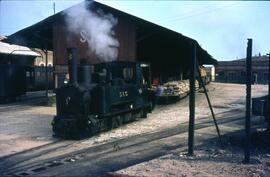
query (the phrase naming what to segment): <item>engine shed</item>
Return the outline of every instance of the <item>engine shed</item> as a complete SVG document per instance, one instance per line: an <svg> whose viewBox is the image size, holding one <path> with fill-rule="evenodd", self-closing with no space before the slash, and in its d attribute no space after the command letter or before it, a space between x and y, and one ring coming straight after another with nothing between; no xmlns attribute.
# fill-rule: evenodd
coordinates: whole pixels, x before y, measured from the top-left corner
<svg viewBox="0 0 270 177"><path fill-rule="evenodd" d="M119 41L118 54L115 60L122 61L137 61L146 62L151 64L152 78L167 79L171 77L182 79L186 78L189 70L189 61L192 56L192 52L195 44L197 45L197 58L200 65L205 64L216 64L217 62L207 51L201 48L197 41L179 33L158 25L134 16L105 5L97 2L92 2L87 9L92 12L97 13L101 11L105 14L110 14L117 19L117 24L113 29L115 33L114 36ZM21 30L9 36L5 41L15 44L27 46L33 48L39 48L45 50L49 50L53 51L53 58L55 86L57 88L59 86L59 82L67 72L67 62L66 49L69 47L74 47L78 49L78 63L94 64L104 62L101 58L96 55L94 51L87 43L82 40L82 31L72 35L67 28L66 15L67 11L72 10L83 3L78 4L45 19L31 26ZM80 18L79 14L76 18Z"/></svg>

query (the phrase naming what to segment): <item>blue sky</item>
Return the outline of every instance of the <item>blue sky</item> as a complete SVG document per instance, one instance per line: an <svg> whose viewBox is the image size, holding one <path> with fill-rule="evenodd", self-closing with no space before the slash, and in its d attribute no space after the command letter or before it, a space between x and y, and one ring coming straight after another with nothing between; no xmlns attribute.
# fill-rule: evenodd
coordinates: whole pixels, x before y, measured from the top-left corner
<svg viewBox="0 0 270 177"><path fill-rule="evenodd" d="M153 22L183 34L197 40L201 46L205 49L215 58L219 60L229 60L246 57L246 50L247 38L253 38L253 54L264 54L269 52L270 48L270 25L269 21L270 13L270 2L266 1L262 2L228 1L221 1L217 2L209 1L156 1L122 1L110 0L102 1L98 1L131 14ZM58 0L29 1L23 0L19 1L9 0L2 0L0 3L0 35L9 35L17 31L33 24L53 14L53 1L56 5L56 12L63 10L81 1L82 0L68 0L70 1Z"/></svg>

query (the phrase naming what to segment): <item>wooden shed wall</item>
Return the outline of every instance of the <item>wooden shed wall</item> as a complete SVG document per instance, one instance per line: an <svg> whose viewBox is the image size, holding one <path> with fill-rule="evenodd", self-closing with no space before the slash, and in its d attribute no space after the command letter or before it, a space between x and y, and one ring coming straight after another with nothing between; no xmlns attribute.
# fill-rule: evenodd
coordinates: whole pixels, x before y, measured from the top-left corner
<svg viewBox="0 0 270 177"><path fill-rule="evenodd" d="M89 50L87 42L83 43L80 40L80 35L75 35L68 32L66 27L64 23L56 23L53 27L53 40L54 62L55 65L63 65L67 64L66 55L66 49L69 47L76 47L78 50L78 60L86 59L87 63L92 64L97 63L104 62L97 57L94 52L92 52L90 48ZM127 18L119 17L115 17L118 19L118 23L115 28L116 37L120 44L118 51L118 60L125 61L135 61L136 55L136 31L135 24L128 22Z"/></svg>

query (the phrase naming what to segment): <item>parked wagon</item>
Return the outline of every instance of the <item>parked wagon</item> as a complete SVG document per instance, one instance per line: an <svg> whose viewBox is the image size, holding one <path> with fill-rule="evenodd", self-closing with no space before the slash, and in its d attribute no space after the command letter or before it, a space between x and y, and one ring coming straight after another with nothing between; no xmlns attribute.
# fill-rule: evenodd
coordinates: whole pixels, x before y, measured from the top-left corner
<svg viewBox="0 0 270 177"><path fill-rule="evenodd" d="M47 79L46 76L46 67L40 66L29 66L27 67L26 68L27 91L33 91L49 89L53 89L53 67L47 67Z"/></svg>
<svg viewBox="0 0 270 177"><path fill-rule="evenodd" d="M25 94L28 91L35 91L40 90L53 89L53 68L48 66L47 71L47 80L46 77L46 67L36 66L29 66L14 64L3 64L1 65L0 66L0 100L14 100L18 97Z"/></svg>
<svg viewBox="0 0 270 177"><path fill-rule="evenodd" d="M11 64L7 65L0 65L0 100L9 99L10 99L14 100L16 97L25 93L27 89L26 76L26 71L24 66L18 65L14 65Z"/></svg>

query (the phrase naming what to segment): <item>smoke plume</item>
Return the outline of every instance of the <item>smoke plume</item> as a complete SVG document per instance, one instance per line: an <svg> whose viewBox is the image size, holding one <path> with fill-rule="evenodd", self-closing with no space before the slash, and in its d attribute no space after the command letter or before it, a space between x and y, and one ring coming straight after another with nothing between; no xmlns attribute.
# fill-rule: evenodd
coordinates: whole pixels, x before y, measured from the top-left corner
<svg viewBox="0 0 270 177"><path fill-rule="evenodd" d="M80 42L85 42L88 44L88 48L92 50L98 57L104 61L112 61L117 59L118 53L119 42L115 37L115 33L113 29L117 24L117 19L111 14L106 14L100 9L96 10L95 12L91 11L89 7L90 7L92 2L86 1L82 3L69 9L65 13L65 20L67 27L68 31L75 34L80 36Z"/></svg>

